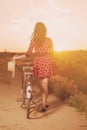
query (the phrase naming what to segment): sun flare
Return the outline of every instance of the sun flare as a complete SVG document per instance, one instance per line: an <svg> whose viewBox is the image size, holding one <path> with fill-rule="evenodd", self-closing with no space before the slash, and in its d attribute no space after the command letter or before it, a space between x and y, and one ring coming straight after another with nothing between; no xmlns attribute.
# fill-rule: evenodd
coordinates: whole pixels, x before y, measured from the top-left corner
<svg viewBox="0 0 87 130"><path fill-rule="evenodd" d="M59 45L54 44L54 51L63 51L64 49L64 47Z"/></svg>

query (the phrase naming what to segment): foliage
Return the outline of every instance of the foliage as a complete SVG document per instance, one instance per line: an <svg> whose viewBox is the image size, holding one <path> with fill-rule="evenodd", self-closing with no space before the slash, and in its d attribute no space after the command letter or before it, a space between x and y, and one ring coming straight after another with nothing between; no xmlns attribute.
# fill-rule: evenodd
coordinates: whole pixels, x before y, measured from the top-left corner
<svg viewBox="0 0 87 130"><path fill-rule="evenodd" d="M51 77L49 81L49 89L50 93L55 95L59 97L59 98L67 103L71 106L72 106L76 107L79 111L84 112L87 114L87 95L84 94L80 91L79 91L78 87L75 82L76 81L68 80L67 78L56 75L52 77Z"/></svg>
<svg viewBox="0 0 87 130"><path fill-rule="evenodd" d="M78 108L79 111L83 111L87 113L87 51L83 51L81 50L79 51L70 51L56 52L54 56L55 57L54 64L55 72L56 76L52 77L52 79L50 81L50 88L51 93L53 93L58 96L62 99L68 101L67 103L68 103L73 106L77 108ZM73 88L75 91L72 91ZM70 83L70 87L68 87L69 85ZM75 82L72 81L75 80ZM63 78L66 77L68 78ZM75 86L76 88L73 87ZM73 94L71 93L73 92ZM58 76L59 75L61 76Z"/></svg>
<svg viewBox="0 0 87 130"><path fill-rule="evenodd" d="M56 75L54 75L54 76L50 78L49 83L49 87L50 93L52 93L57 96L61 98L63 100L64 100L70 97L70 96L75 94L76 92L77 94L78 88L77 90L77 86L74 81L68 80L67 78Z"/></svg>
<svg viewBox="0 0 87 130"><path fill-rule="evenodd" d="M80 50L78 51L67 51L59 52L55 52L54 57L55 57L54 64L55 74L57 74L61 76L66 77L71 80L75 80L76 84L78 84L79 88L79 90L86 94L87 94L87 51L84 51Z"/></svg>
<svg viewBox="0 0 87 130"><path fill-rule="evenodd" d="M78 108L78 110L82 112L86 112L87 115L87 96L81 92L80 92L76 94L75 95L70 97L68 100L69 105L73 106L77 108Z"/></svg>

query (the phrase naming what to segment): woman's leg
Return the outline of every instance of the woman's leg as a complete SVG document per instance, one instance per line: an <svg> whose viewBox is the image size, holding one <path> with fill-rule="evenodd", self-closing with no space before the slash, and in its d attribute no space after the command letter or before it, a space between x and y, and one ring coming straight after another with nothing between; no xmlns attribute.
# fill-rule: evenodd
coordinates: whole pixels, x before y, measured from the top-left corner
<svg viewBox="0 0 87 130"><path fill-rule="evenodd" d="M42 103L44 109L46 104L47 104L48 92L48 78L45 78L40 81L41 85L40 83L40 88L42 95L42 99L43 105Z"/></svg>

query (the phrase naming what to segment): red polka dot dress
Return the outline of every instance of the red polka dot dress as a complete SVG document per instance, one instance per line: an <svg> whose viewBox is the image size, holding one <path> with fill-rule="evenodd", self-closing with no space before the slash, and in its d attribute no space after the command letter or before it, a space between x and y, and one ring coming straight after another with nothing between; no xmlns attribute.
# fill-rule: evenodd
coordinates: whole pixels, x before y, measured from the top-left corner
<svg viewBox="0 0 87 130"><path fill-rule="evenodd" d="M49 55L53 52L53 46L52 42L50 38L46 38L46 39L43 45L41 46L37 46L36 41L35 39L32 39L29 46L27 53L30 54L31 54L33 49L34 49L35 53L35 57L33 62L34 66L33 65L34 69L34 76L41 78L45 78L49 77L53 75L53 69L51 60Z"/></svg>

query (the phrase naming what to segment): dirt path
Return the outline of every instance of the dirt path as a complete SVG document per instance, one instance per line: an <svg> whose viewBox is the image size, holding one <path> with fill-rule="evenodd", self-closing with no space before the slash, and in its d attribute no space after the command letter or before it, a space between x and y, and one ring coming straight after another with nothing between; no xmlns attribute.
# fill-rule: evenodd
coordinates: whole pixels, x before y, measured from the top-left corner
<svg viewBox="0 0 87 130"><path fill-rule="evenodd" d="M20 97L20 86L19 79L18 77L16 81L14 78L14 82L7 80L6 75L4 77L3 73L2 75L0 75L0 96L0 130L87 130L87 117L84 115L76 111L76 109L68 106L60 101L60 99L51 95L49 97L49 104L50 106L46 113L42 113L38 111L33 111L35 112L31 113L31 119L26 119L26 111L25 109L21 109L20 106L21 102L18 102L17 99L18 98ZM8 75L7 77L9 78Z"/></svg>

